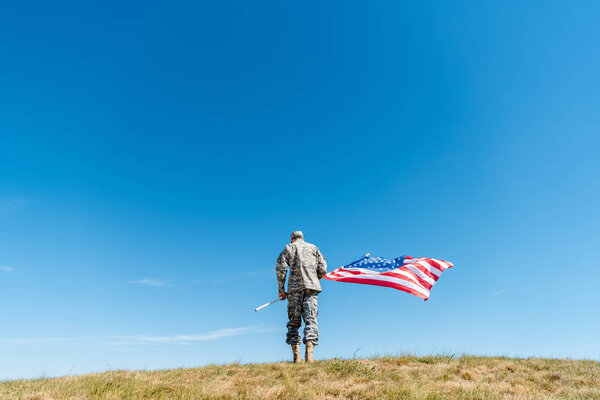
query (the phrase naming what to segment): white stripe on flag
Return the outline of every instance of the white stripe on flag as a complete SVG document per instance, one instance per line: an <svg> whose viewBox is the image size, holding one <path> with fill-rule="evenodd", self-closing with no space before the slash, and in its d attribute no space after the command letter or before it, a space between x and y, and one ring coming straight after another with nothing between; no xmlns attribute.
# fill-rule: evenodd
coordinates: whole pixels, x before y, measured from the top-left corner
<svg viewBox="0 0 600 400"><path fill-rule="evenodd" d="M412 272L419 277L433 286L436 282L436 280L428 276L420 270L415 266L411 264L403 266L407 269ZM396 271L393 271L399 273L404 272L400 270Z"/></svg>
<svg viewBox="0 0 600 400"><path fill-rule="evenodd" d="M420 265L439 278L440 275L441 277L441 273L442 271L440 269L428 263L428 262L424 260L413 263L410 264L418 264Z"/></svg>
<svg viewBox="0 0 600 400"><path fill-rule="evenodd" d="M413 289L424 295L428 297L430 293L427 289L417 284L407 281L403 279L386 276L368 274L370 275L355 275L338 272L339 275L343 274L346 277L353 278L366 281L370 280L374 280L385 281L390 282Z"/></svg>

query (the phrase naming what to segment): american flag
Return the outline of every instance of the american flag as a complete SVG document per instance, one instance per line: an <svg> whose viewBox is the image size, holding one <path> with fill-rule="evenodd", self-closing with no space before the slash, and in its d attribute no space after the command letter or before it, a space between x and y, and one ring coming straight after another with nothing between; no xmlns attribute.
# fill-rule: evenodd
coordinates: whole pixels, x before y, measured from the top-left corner
<svg viewBox="0 0 600 400"><path fill-rule="evenodd" d="M335 281L374 285L390 287L412 294L425 300L429 298L431 289L445 269L453 267L452 263L441 260L429 258L414 258L407 256L402 256L391 260L380 257L375 257L368 254L354 262L334 270L325 275L324 279Z"/></svg>

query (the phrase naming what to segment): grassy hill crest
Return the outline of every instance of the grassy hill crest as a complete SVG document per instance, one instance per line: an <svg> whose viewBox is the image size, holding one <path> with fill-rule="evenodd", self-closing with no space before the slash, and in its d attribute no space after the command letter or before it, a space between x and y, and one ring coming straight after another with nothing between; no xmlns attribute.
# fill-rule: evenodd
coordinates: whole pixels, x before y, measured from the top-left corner
<svg viewBox="0 0 600 400"><path fill-rule="evenodd" d="M121 399L135 400L142 399L335 399L514 399L600 399L600 363L588 360L546 359L533 358L519 359L498 357L448 356L414 357L405 356L355 360L331 359L308 364L294 364L290 363L209 365L204 367L153 371L130 371L124 370L68 377L0 382L0 399L54 400Z"/></svg>

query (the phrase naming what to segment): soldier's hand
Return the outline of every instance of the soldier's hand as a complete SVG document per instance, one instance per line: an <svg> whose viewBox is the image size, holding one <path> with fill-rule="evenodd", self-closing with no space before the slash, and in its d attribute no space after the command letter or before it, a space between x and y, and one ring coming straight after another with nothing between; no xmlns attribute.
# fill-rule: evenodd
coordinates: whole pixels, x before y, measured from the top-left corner
<svg viewBox="0 0 600 400"><path fill-rule="evenodd" d="M280 300L285 300L287 296L288 295L284 292L279 292L279 296Z"/></svg>

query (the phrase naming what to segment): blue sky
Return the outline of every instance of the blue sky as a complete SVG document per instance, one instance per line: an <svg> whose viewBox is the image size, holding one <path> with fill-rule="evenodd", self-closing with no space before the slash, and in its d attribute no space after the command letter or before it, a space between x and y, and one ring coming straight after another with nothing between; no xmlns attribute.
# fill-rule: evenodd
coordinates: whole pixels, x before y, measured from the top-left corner
<svg viewBox="0 0 600 400"><path fill-rule="evenodd" d="M230 362L262 362L288 359L291 353L285 343L286 305L279 303L256 314L252 309L276 296L274 263L293 230L299 229L323 251L331 269L369 253L390 258L405 254L446 259L456 264L438 281L428 302L392 289L324 281L319 301L320 344L315 353L317 358L407 353L436 353L589 358L600 359L598 307L600 190L599 2L560 2L278 2L20 2L1 5L0 20L0 318L0 379L72 374L120 368L153 369Z"/></svg>

